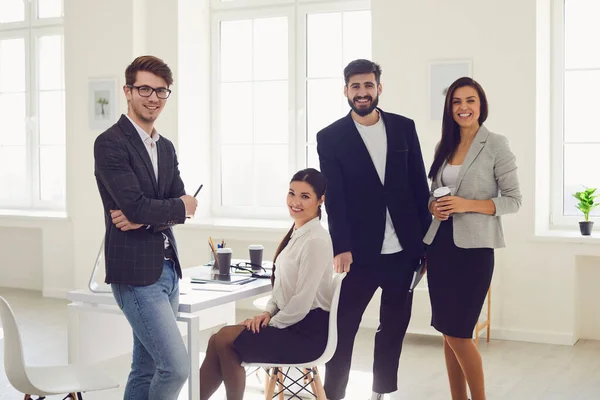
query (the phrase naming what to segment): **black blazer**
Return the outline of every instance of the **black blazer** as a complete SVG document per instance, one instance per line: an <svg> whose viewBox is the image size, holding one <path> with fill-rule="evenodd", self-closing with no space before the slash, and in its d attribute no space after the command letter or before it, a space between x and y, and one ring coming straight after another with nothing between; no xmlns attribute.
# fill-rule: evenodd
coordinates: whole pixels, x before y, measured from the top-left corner
<svg viewBox="0 0 600 400"><path fill-rule="evenodd" d="M159 278L162 272L165 254L163 233L167 236L175 254L174 260L177 273L181 278L181 267L178 260L176 243L171 227L172 225L185 222L185 205L179 197L185 194L184 185L180 177L175 149L171 141L162 136L157 142L158 166L158 185L148 152L138 133L127 117L123 115L118 122L97 137L94 144L95 174L104 210L106 231L105 238L106 283L117 283L133 285L147 285L155 283ZM115 227L110 216L110 209L120 209L130 222L148 225L138 229L124 232Z"/></svg>
<svg viewBox="0 0 600 400"><path fill-rule="evenodd" d="M348 251L352 252L354 263L363 265L373 261L381 252L386 223L386 206L390 213L397 236L404 251L412 258L424 257L425 248L422 240L429 227L432 218L428 209L429 189L419 142L414 122L407 118L379 110L386 128L387 144L387 155L384 186L382 184L368 151L358 131L350 113L317 133L317 146L321 169L328 181L325 204L328 216L329 228L333 243L335 255Z"/></svg>

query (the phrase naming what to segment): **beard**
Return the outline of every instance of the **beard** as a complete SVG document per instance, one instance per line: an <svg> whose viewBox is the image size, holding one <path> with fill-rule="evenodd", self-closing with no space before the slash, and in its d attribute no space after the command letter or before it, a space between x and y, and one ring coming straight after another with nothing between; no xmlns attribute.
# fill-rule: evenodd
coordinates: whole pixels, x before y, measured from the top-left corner
<svg viewBox="0 0 600 400"><path fill-rule="evenodd" d="M376 108L378 104L379 99L378 95L374 100L371 96L366 96L362 97L356 96L351 101L348 97L348 103L353 111L357 114L362 117L366 116L372 113ZM362 108L357 107L355 103L360 99L369 99L371 102L370 106L366 107L360 107Z"/></svg>

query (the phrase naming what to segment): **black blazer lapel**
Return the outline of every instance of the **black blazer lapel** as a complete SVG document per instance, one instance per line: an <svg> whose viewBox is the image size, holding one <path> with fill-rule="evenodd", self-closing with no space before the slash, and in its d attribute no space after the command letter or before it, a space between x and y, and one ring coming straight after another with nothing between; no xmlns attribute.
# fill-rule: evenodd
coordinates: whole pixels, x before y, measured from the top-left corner
<svg viewBox="0 0 600 400"><path fill-rule="evenodd" d="M399 171L396 167L398 158L403 155L408 156L408 146L405 139L405 135L394 124L392 119L387 117L384 111L378 109L385 126L387 141L386 160L385 177L384 182L386 183L390 181L390 179L396 179L400 176L406 176L405 171Z"/></svg>
<svg viewBox="0 0 600 400"><path fill-rule="evenodd" d="M151 160L147 150L136 129L129 120L126 116L122 115L118 123L121 129L125 134L142 159L147 169L152 181L153 186L155 193L158 193L158 186L156 180L156 178ZM160 169L160 163L159 165L159 171Z"/></svg>
<svg viewBox="0 0 600 400"><path fill-rule="evenodd" d="M167 191L167 186L171 183L168 179L168 174L169 168L173 165L173 161L170 153L165 145L165 140L160 140L160 138L157 142L158 166L158 189L160 198L165 198Z"/></svg>
<svg viewBox="0 0 600 400"><path fill-rule="evenodd" d="M365 167L365 172L370 175L372 179L374 179L381 184L381 179L380 179L370 154L351 116L351 111L345 118L345 122L344 131L348 133L345 136L345 144L353 151L349 152L354 156L354 162Z"/></svg>

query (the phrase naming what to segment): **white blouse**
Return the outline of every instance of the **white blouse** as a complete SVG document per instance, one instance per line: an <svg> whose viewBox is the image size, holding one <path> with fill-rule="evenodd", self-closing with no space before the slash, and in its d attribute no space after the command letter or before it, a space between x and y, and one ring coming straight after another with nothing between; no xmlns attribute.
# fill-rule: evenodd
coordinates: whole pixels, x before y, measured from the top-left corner
<svg viewBox="0 0 600 400"><path fill-rule="evenodd" d="M272 316L269 325L279 328L284 328L292 325L302 320L312 309L320 308L326 311L330 310L332 298L333 250L331 239L329 234L322 226L317 216L293 232L289 243L279 255L276 262L275 280L271 298L265 308Z"/></svg>

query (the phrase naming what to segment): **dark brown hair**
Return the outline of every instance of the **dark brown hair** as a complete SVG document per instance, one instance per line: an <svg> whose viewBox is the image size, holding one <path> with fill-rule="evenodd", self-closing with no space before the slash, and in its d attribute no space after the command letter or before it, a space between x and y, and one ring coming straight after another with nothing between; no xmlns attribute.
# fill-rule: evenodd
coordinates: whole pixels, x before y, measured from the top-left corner
<svg viewBox="0 0 600 400"><path fill-rule="evenodd" d="M150 55L137 57L126 69L125 72L126 85L134 85L136 80L138 71L147 71L164 79L168 87L173 84L173 79L172 72L168 65L158 58Z"/></svg>
<svg viewBox="0 0 600 400"><path fill-rule="evenodd" d="M313 168L308 168L299 171L293 176L290 182L306 182L312 187L317 197L317 200L322 198L326 191L327 182L323 173ZM288 244L291 238L295 226L294 223L277 248L273 261L273 267L271 277L272 284L274 283L276 266L275 264L279 255ZM321 208L321 204L318 207L318 216L320 220L322 215Z"/></svg>
<svg viewBox="0 0 600 400"><path fill-rule="evenodd" d="M380 65L372 61L364 59L358 59L351 62L345 67L344 72L345 83L347 86L352 76L357 75L374 73L376 82L379 85L382 72Z"/></svg>
<svg viewBox="0 0 600 400"><path fill-rule="evenodd" d="M484 90L478 82L469 77L462 77L453 82L448 89L446 94L442 124L442 133L440 142L436 150L434 158L428 176L430 179L434 179L445 160L451 159L460 143L460 129L454 118L452 110L452 101L455 91L459 88L467 86L471 87L477 91L480 101L480 115L478 121L480 126L484 123L488 115L488 102Z"/></svg>

